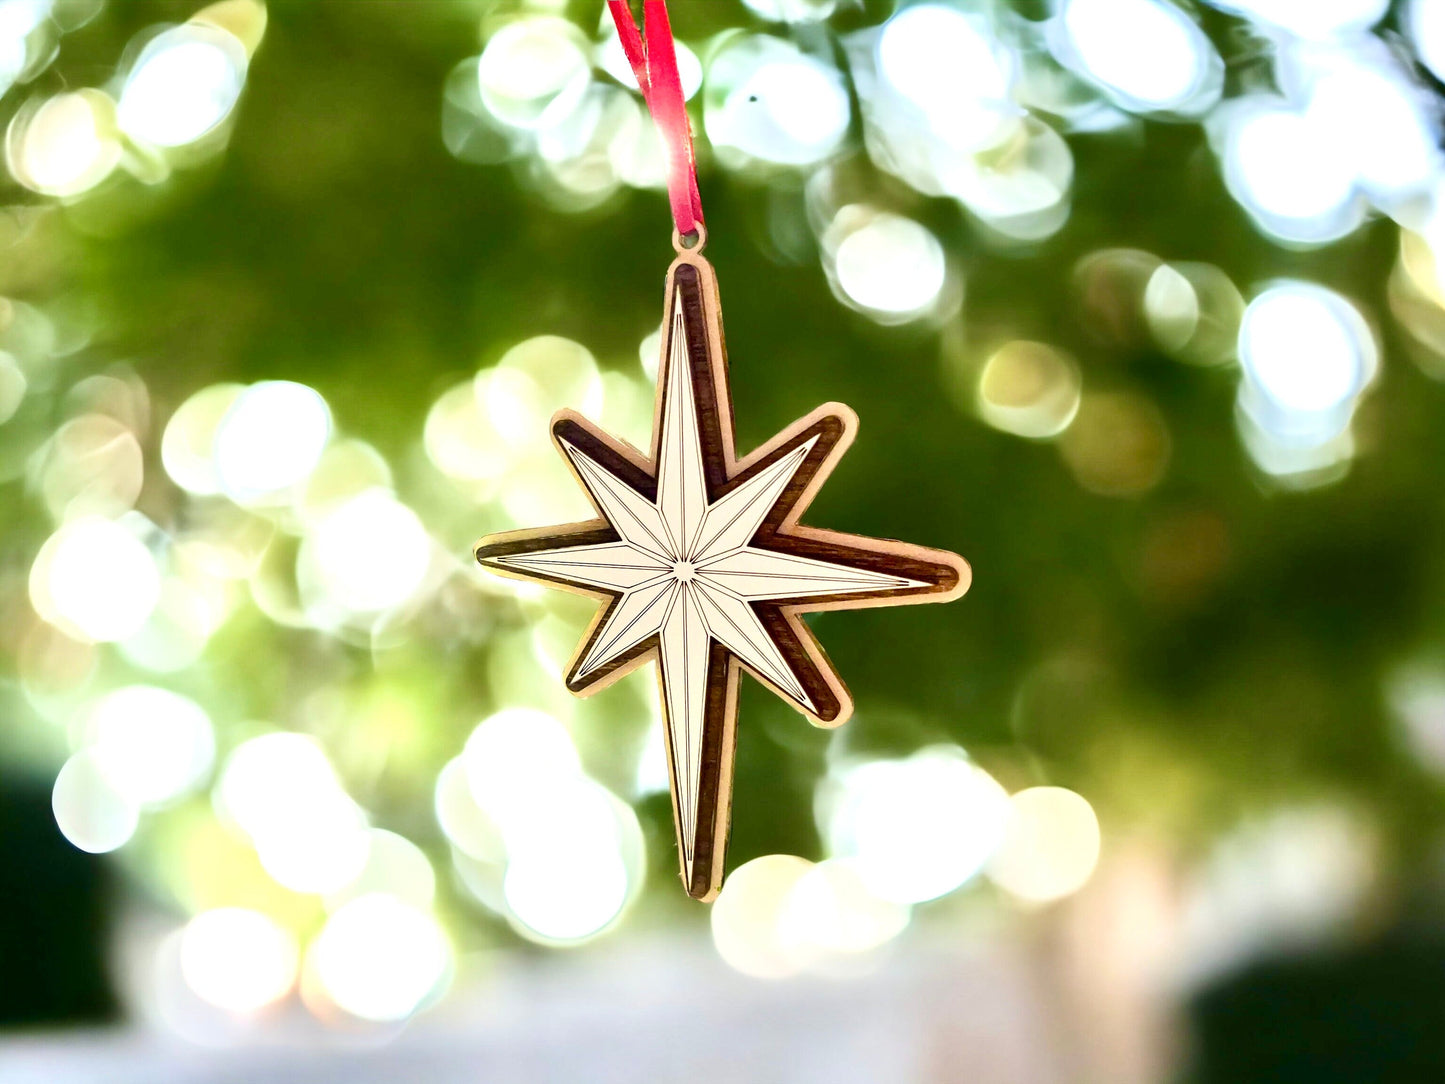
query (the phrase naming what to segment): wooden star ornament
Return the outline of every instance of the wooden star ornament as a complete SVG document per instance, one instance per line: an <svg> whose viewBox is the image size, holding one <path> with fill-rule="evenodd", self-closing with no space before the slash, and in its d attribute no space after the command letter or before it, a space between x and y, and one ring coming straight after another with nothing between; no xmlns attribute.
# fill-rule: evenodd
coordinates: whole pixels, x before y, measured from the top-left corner
<svg viewBox="0 0 1445 1084"><path fill-rule="evenodd" d="M478 561L492 571L556 586L603 600L568 669L565 683L574 694L588 696L649 660L658 663L682 882L691 897L711 900L721 886L730 808L739 673L745 670L821 727L838 726L853 710L848 691L800 615L824 610L953 600L968 588L970 567L954 553L800 525L799 519L854 437L858 419L844 404L826 403L744 458L736 456L716 279L710 264L696 251L682 250L668 271L664 328L651 456L613 438L570 409L552 419L552 437L602 518L581 523L487 536L475 547Z"/></svg>

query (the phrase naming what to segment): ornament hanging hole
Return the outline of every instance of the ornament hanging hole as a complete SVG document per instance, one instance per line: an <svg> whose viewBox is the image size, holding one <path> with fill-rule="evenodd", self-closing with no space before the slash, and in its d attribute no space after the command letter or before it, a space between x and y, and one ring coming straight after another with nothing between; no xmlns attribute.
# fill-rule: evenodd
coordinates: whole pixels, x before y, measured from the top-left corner
<svg viewBox="0 0 1445 1084"><path fill-rule="evenodd" d="M692 230L685 234L674 229L672 239L674 250L680 254L686 252L698 254L706 244L707 237L706 228L699 222Z"/></svg>

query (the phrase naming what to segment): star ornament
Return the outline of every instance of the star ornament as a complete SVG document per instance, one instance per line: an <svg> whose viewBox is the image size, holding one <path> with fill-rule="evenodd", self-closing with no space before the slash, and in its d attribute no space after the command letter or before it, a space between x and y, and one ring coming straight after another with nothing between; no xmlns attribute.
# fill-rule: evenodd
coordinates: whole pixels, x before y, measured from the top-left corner
<svg viewBox="0 0 1445 1084"><path fill-rule="evenodd" d="M565 409L552 418L552 437L602 518L581 523L487 536L476 545L477 560L494 572L553 585L603 600L565 675L569 690L588 696L649 660L658 663L682 881L691 897L710 900L721 886L729 816L739 674L745 670L815 723L829 728L843 722L853 710L847 690L801 616L823 610L952 600L964 593L971 579L968 565L954 553L804 526L798 520L854 437L858 419L848 407L833 402L820 407L744 458L736 457L716 281L710 265L695 252L683 251L669 270L665 329L650 457Z"/></svg>

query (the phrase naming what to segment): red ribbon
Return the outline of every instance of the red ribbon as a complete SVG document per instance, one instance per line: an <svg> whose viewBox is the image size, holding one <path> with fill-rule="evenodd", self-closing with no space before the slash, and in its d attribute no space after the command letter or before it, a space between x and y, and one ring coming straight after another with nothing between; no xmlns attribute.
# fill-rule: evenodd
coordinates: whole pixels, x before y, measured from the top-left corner
<svg viewBox="0 0 1445 1084"><path fill-rule="evenodd" d="M684 237L695 234L703 225L703 220L690 127L665 0L643 0L645 41L635 22L628 0L608 0L608 6L617 28L621 45L634 73L645 102L662 138L668 161L667 184L672 213L678 233Z"/></svg>

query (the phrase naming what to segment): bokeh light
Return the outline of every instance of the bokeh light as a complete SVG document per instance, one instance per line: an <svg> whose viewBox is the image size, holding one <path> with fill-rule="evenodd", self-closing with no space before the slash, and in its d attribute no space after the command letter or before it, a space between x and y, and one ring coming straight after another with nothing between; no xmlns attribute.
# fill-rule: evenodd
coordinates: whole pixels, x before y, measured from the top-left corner
<svg viewBox="0 0 1445 1084"><path fill-rule="evenodd" d="M3 0L0 4L0 95L4 94L25 71L30 61L29 39L44 23L50 11L52 0Z"/></svg>
<svg viewBox="0 0 1445 1084"><path fill-rule="evenodd" d="M215 384L193 393L174 411L165 427L160 449L162 464L173 481L187 491L200 497L221 493L221 482L215 468L214 449L216 433L222 421L244 389L241 384Z"/></svg>
<svg viewBox="0 0 1445 1084"><path fill-rule="evenodd" d="M1405 23L1416 53L1438 80L1445 71L1445 5L1438 0L1411 0L1406 8ZM1375 0L1382 6L1387 0Z"/></svg>
<svg viewBox="0 0 1445 1084"><path fill-rule="evenodd" d="M278 732L251 738L231 751L222 770L214 797L220 812L249 838L266 872L278 883L297 892L323 894L339 891L355 880L365 868L371 843L365 814L346 793L320 745L306 735Z"/></svg>
<svg viewBox="0 0 1445 1084"><path fill-rule="evenodd" d="M188 792L205 780L214 759L214 739L210 717L194 700L155 686L134 685L118 688L100 697L90 708L85 725L86 739L94 760L113 788L138 807L162 804Z"/></svg>
<svg viewBox="0 0 1445 1084"><path fill-rule="evenodd" d="M1013 341L1002 346L990 357L979 376L977 395L979 413L989 424L1002 431L1033 439L1049 438L1063 431L1074 418L1080 403L1081 379L1077 365L1071 358L1046 344L1026 341Z"/></svg>
<svg viewBox="0 0 1445 1084"><path fill-rule="evenodd" d="M98 516L84 516L62 525L42 546L30 571L29 594L36 611L61 629L82 638L103 642L121 640L139 630L156 606L160 595L160 578L155 559L145 544L124 524Z"/></svg>
<svg viewBox="0 0 1445 1084"><path fill-rule="evenodd" d="M1382 46L1377 50L1343 51L1302 49L1284 56L1289 65L1282 74L1300 100L1306 101L1306 114L1311 123L1322 129L1353 161L1361 188L1388 209L1400 199L1423 190L1440 169L1439 131L1429 95L1409 78Z"/></svg>
<svg viewBox="0 0 1445 1084"><path fill-rule="evenodd" d="M144 477L143 453L135 434L115 418L102 414L84 414L62 424L51 438L38 468L38 489L53 518L60 522L87 515L118 516L133 506L142 489Z"/></svg>
<svg viewBox="0 0 1445 1084"><path fill-rule="evenodd" d="M20 183L44 196L71 197L90 191L108 177L121 160L122 150L116 127L114 102L99 90L85 89L63 93L41 102L31 102L13 116L6 133L6 163L12 176Z"/></svg>
<svg viewBox="0 0 1445 1084"><path fill-rule="evenodd" d="M481 900L509 918L524 937L550 944L573 944L589 939L612 925L645 876L641 827L632 808L585 775L568 729L547 713L532 708L510 708L484 719L473 732L459 761L443 770L436 789L437 815L452 843L474 861L493 864L498 879Z"/></svg>
<svg viewBox="0 0 1445 1084"><path fill-rule="evenodd" d="M937 238L922 225L902 216L851 205L840 211L825 243L825 261L836 294L846 303L888 324L912 320L930 311L943 289L947 271L943 249Z"/></svg>
<svg viewBox="0 0 1445 1084"><path fill-rule="evenodd" d="M69 758L58 774L52 791L52 806L57 826L68 841L81 850L93 853L103 853L115 850L129 841L139 825L139 807L112 784L99 758L90 750L82 750Z"/></svg>
<svg viewBox="0 0 1445 1084"><path fill-rule="evenodd" d="M1088 880L1098 863L1101 841L1098 819L1086 799L1071 790L1058 787L1030 787L1011 796L1007 824L1002 843L989 862L987 873L992 881L1020 900L1038 903L1059 899L1078 891Z"/></svg>
<svg viewBox="0 0 1445 1084"><path fill-rule="evenodd" d="M430 914L387 894L371 893L348 902L331 915L309 950L310 960L320 984L334 1004L351 1015L367 1021L389 1022L402 1020L414 1013L443 983L451 966L451 948L442 930Z"/></svg>
<svg viewBox="0 0 1445 1084"><path fill-rule="evenodd" d="M730 966L752 977L773 979L786 977L797 972L805 962L796 943L787 937L780 925L791 894L813 865L810 861L791 855L769 855L746 862L731 872L711 909L710 918L714 944L719 954Z"/></svg>
<svg viewBox="0 0 1445 1084"><path fill-rule="evenodd" d="M370 488L327 512L307 535L298 558L303 579L314 583L323 600L351 612L374 613L400 606L413 596L426 577L432 554L431 538L415 513L383 488Z"/></svg>
<svg viewBox="0 0 1445 1084"><path fill-rule="evenodd" d="M1020 110L1009 101L1016 65L1008 50L985 28L981 19L944 4L931 3L906 6L886 23L877 41L877 70L887 89L922 116L930 134L956 149L980 150L996 145L1010 132Z"/></svg>
<svg viewBox="0 0 1445 1084"><path fill-rule="evenodd" d="M793 885L777 919L778 934L782 942L796 946L800 956L820 963L870 952L895 939L908 925L912 911L907 905L875 895L853 861L845 859L827 859L808 868Z"/></svg>
<svg viewBox="0 0 1445 1084"><path fill-rule="evenodd" d="M746 7L760 18L773 21L793 23L814 22L826 19L831 15L836 7L836 0L743 0Z"/></svg>
<svg viewBox="0 0 1445 1084"><path fill-rule="evenodd" d="M372 828L369 833L366 861L356 878L326 898L327 907L333 910L359 897L375 893L390 895L421 910L429 910L434 903L436 892L436 877L430 861L420 848L404 836L382 829Z"/></svg>
<svg viewBox="0 0 1445 1084"><path fill-rule="evenodd" d="M319 462L332 430L331 413L324 399L312 388L292 381L266 381L249 386L234 399L216 427L213 446L216 473L224 492L241 503L263 502L305 480Z"/></svg>
<svg viewBox="0 0 1445 1084"><path fill-rule="evenodd" d="M835 69L799 51L797 47L775 38L760 35L732 40L711 63L708 76L705 127L711 144L723 151L731 149L756 160L789 165L803 165L821 160L837 149L847 132L851 111L842 77Z"/></svg>
<svg viewBox="0 0 1445 1084"><path fill-rule="evenodd" d="M23 402L29 382L14 356L7 351L0 350L0 425L12 418Z"/></svg>
<svg viewBox="0 0 1445 1084"><path fill-rule="evenodd" d="M1240 408L1261 430L1279 443L1308 448L1322 445L1339 436L1348 427L1358 397L1373 379L1379 361L1373 335L1358 310L1347 300L1324 287L1302 282L1281 282L1262 291L1247 307L1239 331L1239 357L1244 376L1240 389Z"/></svg>
<svg viewBox="0 0 1445 1084"><path fill-rule="evenodd" d="M606 37L597 51L597 65L623 85L634 91L639 90L636 77L623 49L611 17L604 18ZM674 40L674 50L677 63L679 80L685 100L691 100L702 87L703 79L703 65L695 52L684 41Z"/></svg>
<svg viewBox="0 0 1445 1084"><path fill-rule="evenodd" d="M547 808L524 820L511 820L503 831L509 857L503 884L504 900L525 934L546 942L569 943L589 938L606 928L620 913L633 888L617 821L636 829L630 808L617 801L600 785L578 781L575 785L551 790Z"/></svg>
<svg viewBox="0 0 1445 1084"><path fill-rule="evenodd" d="M1223 67L1205 34L1177 6L1160 0L1066 0L1062 8L1063 57L1103 86L1127 108L1137 111L1199 113L1213 104L1222 86ZM1128 33L1120 33L1120 26L1128 26Z"/></svg>
<svg viewBox="0 0 1445 1084"><path fill-rule="evenodd" d="M554 780L570 781L580 776L581 768L575 745L563 724L544 712L527 708L509 708L482 721L468 738L462 760L468 784L479 805L503 821L511 811L520 810L524 816L546 801Z"/></svg>
<svg viewBox="0 0 1445 1084"><path fill-rule="evenodd" d="M1239 13L1271 26L1308 39L1327 39L1367 29L1383 17L1388 7L1388 0L1312 0L1307 5L1288 0L1212 0L1213 6Z"/></svg>
<svg viewBox="0 0 1445 1084"><path fill-rule="evenodd" d="M199 914L186 925L180 937L179 958L181 973L188 986L201 999L230 1013L251 1014L285 997L293 986L298 970L299 951L294 935L263 913L243 908L220 908Z"/></svg>
<svg viewBox="0 0 1445 1084"><path fill-rule="evenodd" d="M248 56L243 43L223 29L193 22L164 31L150 40L134 61L120 94L117 113L118 124L130 137L157 147L170 148L193 143L220 125L234 109L244 83Z"/></svg>
<svg viewBox="0 0 1445 1084"><path fill-rule="evenodd" d="M1225 174L1232 193L1266 231L1287 241L1317 243L1334 240L1353 230L1362 221L1363 205L1356 199L1355 168L1348 151L1326 127L1274 100L1232 102L1224 161Z"/></svg>
<svg viewBox="0 0 1445 1084"><path fill-rule="evenodd" d="M1007 792L958 748L942 746L926 749L902 760L878 760L842 766L831 773L817 795L820 826L832 856L847 858L867 889L880 899L905 904L923 902L952 892L978 873L1003 838L1008 810Z"/></svg>
<svg viewBox="0 0 1445 1084"><path fill-rule="evenodd" d="M1098 495L1121 498L1138 497L1154 488L1164 478L1172 453L1172 442L1164 419L1154 402L1132 391L1084 393L1075 419L1058 444L1065 463L1081 487Z"/></svg>
<svg viewBox="0 0 1445 1084"><path fill-rule="evenodd" d="M528 16L505 25L489 39L477 63L477 77L482 102L492 116L512 127L527 129L543 128L557 123L579 104L590 80L590 68L585 41L571 21L551 16Z"/></svg>

